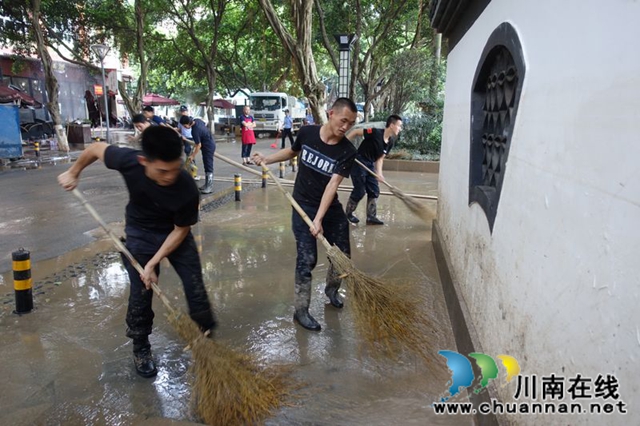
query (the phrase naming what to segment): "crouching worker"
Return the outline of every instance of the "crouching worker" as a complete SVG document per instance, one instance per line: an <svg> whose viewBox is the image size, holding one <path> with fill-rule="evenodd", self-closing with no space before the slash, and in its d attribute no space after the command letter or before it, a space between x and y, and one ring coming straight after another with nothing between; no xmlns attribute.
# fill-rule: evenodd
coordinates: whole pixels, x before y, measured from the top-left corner
<svg viewBox="0 0 640 426"><path fill-rule="evenodd" d="M149 337L152 331L153 319L151 282L156 284L160 270L159 265L162 259L167 258L181 279L191 317L200 327L203 332L215 328L216 323L203 281L200 259L191 230L198 218L199 193L194 181L182 167L181 153L183 148L180 136L170 127L152 126L143 131L141 141L142 151L100 143L91 144L67 171L58 176L58 182L66 190L73 190L78 184L81 171L97 160L102 160L108 168L119 171L124 178L129 192L129 202L126 208L126 247L144 268L144 273L140 274L123 255L130 282L130 294L126 318L127 336L133 339L134 364L138 374L144 377L152 377L158 373L151 352Z"/></svg>

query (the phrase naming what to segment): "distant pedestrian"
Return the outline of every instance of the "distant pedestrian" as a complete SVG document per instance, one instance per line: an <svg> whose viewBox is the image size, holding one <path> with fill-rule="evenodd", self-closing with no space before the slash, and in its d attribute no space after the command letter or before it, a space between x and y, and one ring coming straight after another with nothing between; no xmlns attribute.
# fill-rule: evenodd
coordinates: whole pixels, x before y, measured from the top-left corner
<svg viewBox="0 0 640 426"><path fill-rule="evenodd" d="M184 143L184 151L188 158L192 150L193 140L192 136L192 132L190 128L187 128L178 122L178 129L183 139ZM181 116L191 117L189 114L188 108L185 104L179 107L179 112Z"/></svg>
<svg viewBox="0 0 640 426"><path fill-rule="evenodd" d="M214 170L213 163L213 159L216 147L213 136L203 121L199 119L194 119L188 116L182 116L180 122L184 127L191 130L193 140L195 144L194 149L189 156L192 161L201 149L205 173L205 184L200 188L200 192L204 194L209 194L213 192L213 176Z"/></svg>
<svg viewBox="0 0 640 426"><path fill-rule="evenodd" d="M288 109L285 109L285 115L282 130L281 145L281 149L284 149L286 147L285 138L288 137L290 141L291 146L293 146L294 142L292 131L293 131L293 122L292 118Z"/></svg>
<svg viewBox="0 0 640 426"><path fill-rule="evenodd" d="M250 113L250 107L246 105L243 109L243 113L240 117L242 144L242 150L241 154L244 165L252 165L253 163L250 158L253 145L255 145L256 141L254 131L255 126L256 126L254 117Z"/></svg>
<svg viewBox="0 0 640 426"><path fill-rule="evenodd" d="M165 120L161 117L157 115L155 115L155 111L153 107L151 106L145 106L142 111L144 112L142 112L146 118L150 121L154 122L155 124L170 127L170 126L166 124Z"/></svg>
<svg viewBox="0 0 640 426"><path fill-rule="evenodd" d="M306 109L305 124L308 125L313 125L315 124L313 115L310 109L308 108Z"/></svg>
<svg viewBox="0 0 640 426"><path fill-rule="evenodd" d="M359 202L366 194L367 198L366 225L383 225L382 221L377 218L377 199L379 195L379 188L378 179L385 180L382 171L384 158L393 147L394 139L397 138L402 129L403 123L401 117L395 114L388 117L385 129L367 128L360 128L352 131L346 136L351 140L359 136L365 137L358 148L357 159L368 168L376 172L378 180L360 166L356 164L351 170L351 179L354 186L346 206L347 220L356 225L360 220L353 214Z"/></svg>
<svg viewBox="0 0 640 426"><path fill-rule="evenodd" d="M132 119L132 124L136 131L135 136L129 136L128 139L132 144L139 144L141 137L143 131L149 127L157 125L151 122L142 114L136 114Z"/></svg>

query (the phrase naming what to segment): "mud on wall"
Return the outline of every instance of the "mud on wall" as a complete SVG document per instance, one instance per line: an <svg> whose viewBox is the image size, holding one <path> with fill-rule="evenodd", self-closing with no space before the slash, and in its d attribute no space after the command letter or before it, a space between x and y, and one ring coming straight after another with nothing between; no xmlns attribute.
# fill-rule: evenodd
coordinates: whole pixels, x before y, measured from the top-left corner
<svg viewBox="0 0 640 426"><path fill-rule="evenodd" d="M627 49L640 38L640 2L623 2L527 0L518 2L493 0L448 56L443 138L440 168L438 215L443 241L451 259L452 272L468 309L466 321L475 338L476 349L491 355L509 354L519 359L523 374L574 376L579 373L595 379L599 374L615 374L621 383L620 394L625 403L640 398L639 386L630 380L638 372L640 337L638 258L640 243L640 184L637 161L640 156L640 57ZM475 203L469 205L470 113L471 89L477 64L489 36L502 22L509 22L518 33L527 69L512 137L499 206L492 232L483 210ZM495 389L503 401L513 401L513 388ZM539 424L539 417L509 417L521 424ZM627 424L629 418L607 416L607 424ZM595 419L578 415L571 424L586 424Z"/></svg>

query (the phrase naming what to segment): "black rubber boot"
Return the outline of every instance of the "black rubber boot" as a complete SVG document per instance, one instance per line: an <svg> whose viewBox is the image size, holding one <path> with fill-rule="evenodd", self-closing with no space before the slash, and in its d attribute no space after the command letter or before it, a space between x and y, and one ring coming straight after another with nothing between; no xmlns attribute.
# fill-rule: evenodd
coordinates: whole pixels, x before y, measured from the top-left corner
<svg viewBox="0 0 640 426"><path fill-rule="evenodd" d="M369 198L367 202L367 218L366 223L369 225L382 225L385 223L376 217L377 215L377 204L376 206L377 198Z"/></svg>
<svg viewBox="0 0 640 426"><path fill-rule="evenodd" d="M200 187L200 192L203 194L209 194L213 192L213 173L207 173L205 182L204 186Z"/></svg>
<svg viewBox="0 0 640 426"><path fill-rule="evenodd" d="M350 223L355 224L359 223L359 219L353 215L353 213L357 207L358 203L349 198L349 199L346 205L345 210L346 216Z"/></svg>
<svg viewBox="0 0 640 426"><path fill-rule="evenodd" d="M331 305L337 308L343 308L344 304L342 298L339 293L339 289L341 285L341 280L338 276L337 272L331 263L330 265L327 274L326 280L325 293L329 299Z"/></svg>
<svg viewBox="0 0 640 426"><path fill-rule="evenodd" d="M157 373L157 369L153 359L148 339L134 339L134 363L137 373L144 378L149 378L155 376Z"/></svg>
<svg viewBox="0 0 640 426"><path fill-rule="evenodd" d="M308 310L310 302L311 292L311 281L305 281L307 280L295 283L295 292L294 301L295 307L294 320L304 328L313 331L320 331L322 326L310 315Z"/></svg>

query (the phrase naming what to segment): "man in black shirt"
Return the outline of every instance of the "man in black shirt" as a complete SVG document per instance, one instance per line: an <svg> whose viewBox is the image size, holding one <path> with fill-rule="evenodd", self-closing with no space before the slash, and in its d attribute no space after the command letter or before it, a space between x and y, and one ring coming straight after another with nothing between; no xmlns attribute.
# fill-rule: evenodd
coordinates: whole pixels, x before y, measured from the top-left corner
<svg viewBox="0 0 640 426"><path fill-rule="evenodd" d="M202 120L193 118L188 116L182 116L179 123L186 129L190 129L192 138L195 145L189 156L193 161L200 148L202 150L202 154L206 178L205 183L200 189L201 193L206 194L210 194L213 190L213 160L216 147L214 139L206 125Z"/></svg>
<svg viewBox="0 0 640 426"><path fill-rule="evenodd" d="M77 186L82 170L97 160L102 160L108 168L119 171L125 180L129 193L129 202L126 207L126 247L144 268L144 273L140 275L123 255L123 260L130 279L130 293L126 322L128 327L127 336L133 339L134 362L137 372L144 377L153 377L157 372L151 353L148 336L152 331L153 317L151 284L158 281L160 261L165 258L169 260L182 281L191 317L200 327L203 332L214 329L216 324L203 281L200 259L191 229L198 219L199 193L194 181L182 167L182 146L181 139L172 128L160 126L151 126L142 133L142 152L101 143L95 143L86 148L72 167L57 178L63 189L72 190Z"/></svg>
<svg viewBox="0 0 640 426"><path fill-rule="evenodd" d="M310 229L294 208L292 215L292 228L296 239L297 249L297 257L295 273L295 308L294 319L304 328L318 332L322 328L308 312L311 296L312 272L317 262L317 247L316 236L322 233L330 243L335 245L347 255L350 255L349 225L337 195L337 188L344 178L348 177L357 150L344 135L355 123L357 111L356 106L349 98L338 98L329 112L329 121L322 126L306 126L301 128L295 141L291 148L286 148L266 157L256 152L253 157L257 165L276 163L289 160L298 155L300 167L294 184L293 197L313 221L313 225ZM328 267L325 292L334 308L343 308L343 303L338 292L341 282L332 264Z"/></svg>
<svg viewBox="0 0 640 426"><path fill-rule="evenodd" d="M348 137L352 140L356 137L360 136L364 138L358 149L357 159L368 168L376 173L381 181L384 180L382 171L384 158L392 148L394 139L399 135L403 125L401 117L395 114L388 117L385 129L367 128L362 128L351 131ZM360 200L367 194L367 215L366 224L371 225L383 225L382 221L377 218L377 199L379 195L379 181L357 163L351 172L351 177L354 189L353 189L346 206L346 214L349 221L355 225L360 221L353 214Z"/></svg>

